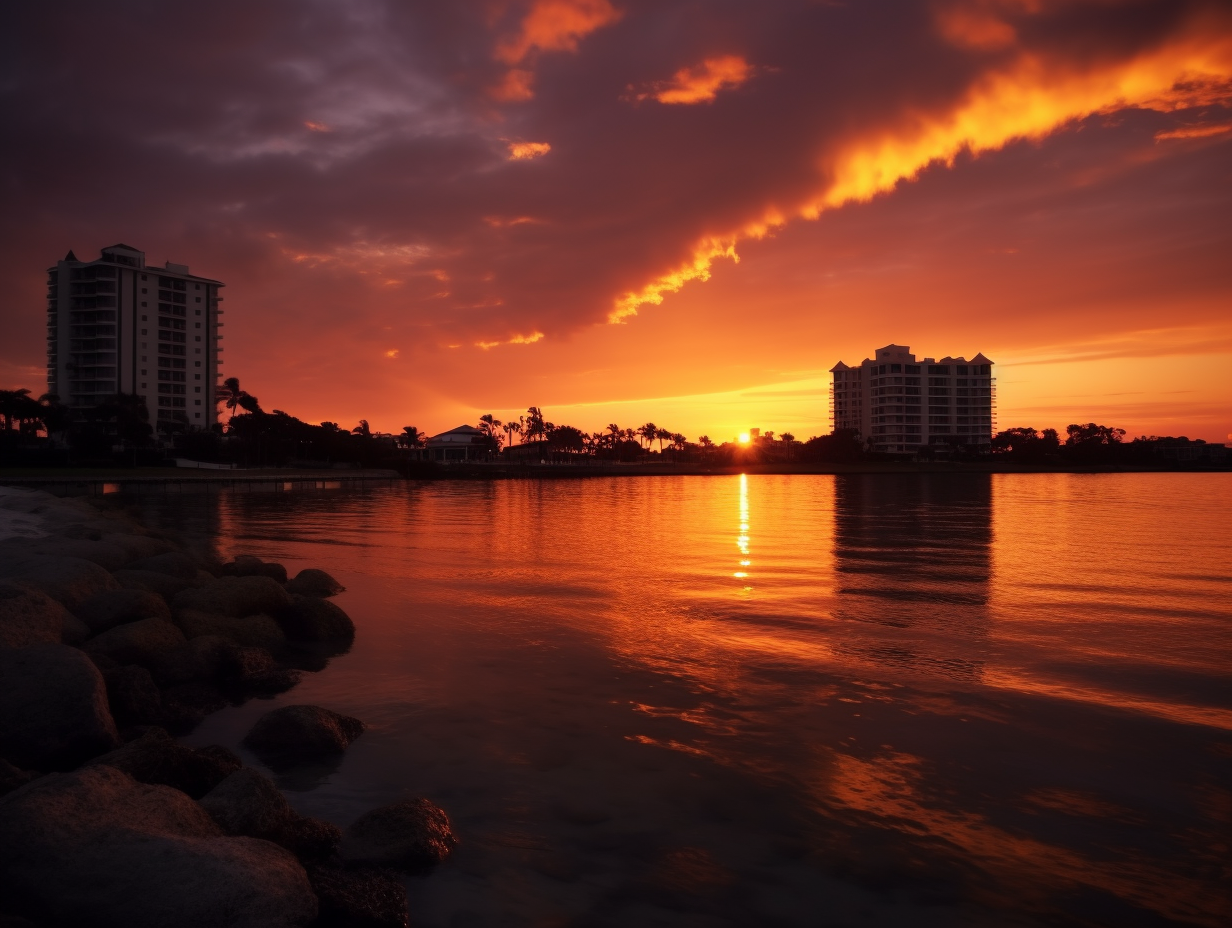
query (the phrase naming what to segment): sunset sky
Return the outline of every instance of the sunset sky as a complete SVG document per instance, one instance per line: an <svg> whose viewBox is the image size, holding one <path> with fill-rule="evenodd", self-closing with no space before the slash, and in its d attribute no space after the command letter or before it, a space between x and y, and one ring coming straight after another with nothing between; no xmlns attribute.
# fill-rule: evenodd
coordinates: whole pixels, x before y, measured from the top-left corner
<svg viewBox="0 0 1232 928"><path fill-rule="evenodd" d="M590 429L647 422L721 442L754 425L803 438L828 431L827 370L839 359L853 365L890 342L933 356L985 354L998 363L999 426L1058 427L1091 419L1139 433L1232 440L1232 6L1225 2L1066 0L711 2L569 0L409 3L392 0L101 4L69 2L10 8L0 46L0 104L3 108L0 385L45 390L45 269L72 248L84 260L121 241L225 282L225 365L262 403L308 420L439 431L491 412L501 418L540 405L550 420Z"/></svg>

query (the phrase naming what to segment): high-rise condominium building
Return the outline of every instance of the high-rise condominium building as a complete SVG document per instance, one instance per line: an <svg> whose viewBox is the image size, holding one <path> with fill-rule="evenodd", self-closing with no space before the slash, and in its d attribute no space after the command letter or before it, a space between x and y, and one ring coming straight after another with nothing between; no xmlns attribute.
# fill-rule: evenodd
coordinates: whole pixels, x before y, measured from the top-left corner
<svg viewBox="0 0 1232 928"><path fill-rule="evenodd" d="M995 380L992 373L993 363L981 353L970 359L949 357L917 359L907 346L890 345L879 349L856 368L839 361L832 369L832 418L835 429L855 429L875 450L893 453L912 453L927 445L989 446L994 428Z"/></svg>
<svg viewBox="0 0 1232 928"><path fill-rule="evenodd" d="M144 253L123 243L104 248L96 261L79 261L72 251L48 271L48 391L59 396L62 402L78 410L95 406L120 393L141 395L148 406L151 425L180 423L191 428L204 428L216 422L215 385L219 378L221 326L220 281L192 275L187 266L168 262L164 267L147 267Z"/></svg>

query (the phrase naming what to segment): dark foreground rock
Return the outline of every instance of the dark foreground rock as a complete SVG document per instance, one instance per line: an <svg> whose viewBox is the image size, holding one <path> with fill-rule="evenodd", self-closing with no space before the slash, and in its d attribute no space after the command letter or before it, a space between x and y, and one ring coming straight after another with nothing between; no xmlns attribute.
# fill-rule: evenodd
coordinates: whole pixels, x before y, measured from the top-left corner
<svg viewBox="0 0 1232 928"><path fill-rule="evenodd" d="M74 613L90 630L92 634L99 634L120 625L149 618L158 618L169 621L172 614L164 597L150 591L135 589L116 589L102 592L79 604Z"/></svg>
<svg viewBox="0 0 1232 928"><path fill-rule="evenodd" d="M189 557L181 552L171 551L135 561L126 565L126 569L154 572L180 578L189 581L196 580L198 569L197 564Z"/></svg>
<svg viewBox="0 0 1232 928"><path fill-rule="evenodd" d="M367 812L344 831L341 849L342 857L350 864L390 867L412 873L428 868L446 859L458 843L446 813L427 799L415 798Z"/></svg>
<svg viewBox="0 0 1232 928"><path fill-rule="evenodd" d="M142 620L119 625L88 640L83 646L83 650L92 655L103 655L119 664L136 664L150 668L166 655L185 644L187 640L179 628L165 618L147 618Z"/></svg>
<svg viewBox="0 0 1232 928"><path fill-rule="evenodd" d="M323 570L312 568L306 568L298 573L294 578L287 582L286 589L288 593L323 598L332 596L345 590L343 586L329 574Z"/></svg>
<svg viewBox="0 0 1232 928"><path fill-rule="evenodd" d="M65 645L41 644L25 648L0 650L0 755L18 766L43 770L75 766L80 761L115 747L118 742L116 727L109 710L105 684L101 674L84 652Z"/></svg>
<svg viewBox="0 0 1232 928"><path fill-rule="evenodd" d="M24 785L36 776L29 771L22 770L0 757L0 797Z"/></svg>
<svg viewBox="0 0 1232 928"><path fill-rule="evenodd" d="M221 636L244 646L265 648L276 652L286 648L287 638L278 623L268 615L260 614L238 617L201 612L193 609L183 609L176 615L176 624L189 639L205 636Z"/></svg>
<svg viewBox="0 0 1232 928"><path fill-rule="evenodd" d="M195 799L200 799L241 768L241 762L238 756L216 745L207 753L177 743L164 729L152 727L139 737L93 760L90 765L104 765L120 770L141 783L170 786Z"/></svg>
<svg viewBox="0 0 1232 928"><path fill-rule="evenodd" d="M243 739L243 743L272 765L279 766L304 759L342 753L367 727L362 721L317 706L298 705L283 707L269 712L258 721Z"/></svg>
<svg viewBox="0 0 1232 928"><path fill-rule="evenodd" d="M349 644L354 640L355 627L349 616L338 605L318 597L292 594L290 605L280 612L278 617L284 631L289 639L307 642Z"/></svg>
<svg viewBox="0 0 1232 928"><path fill-rule="evenodd" d="M110 710L117 725L121 727L136 725L158 725L164 720L162 694L148 669L135 665L103 669L103 672Z"/></svg>
<svg viewBox="0 0 1232 928"><path fill-rule="evenodd" d="M407 928L409 921L406 888L396 874L383 870L370 868L350 869L326 866L315 866L308 869L310 879L319 901L319 928Z"/></svg>
<svg viewBox="0 0 1232 928"><path fill-rule="evenodd" d="M114 572L113 577L122 588L150 591L162 596L170 603L179 592L196 585L195 580L184 578L153 570L125 568Z"/></svg>
<svg viewBox="0 0 1232 928"><path fill-rule="evenodd" d="M107 590L120 588L118 582L106 569L91 561L73 557L49 556L4 559L0 564L0 572L5 576L19 579L22 583L40 590L71 610L92 596Z"/></svg>
<svg viewBox="0 0 1232 928"><path fill-rule="evenodd" d="M266 839L282 845L303 859L323 859L332 855L340 844L341 832L335 825L302 816L294 811L272 780L252 768L243 768L231 774L200 800L201 804L225 833Z"/></svg>
<svg viewBox="0 0 1232 928"><path fill-rule="evenodd" d="M0 896L8 910L46 924L87 925L103 928L163 928L180 925L198 928L294 928L311 924L318 914L317 901L302 865L285 849L258 839L225 836L204 810L181 792L166 787L141 784L114 768L95 766L71 773L45 776L0 799Z"/></svg>
<svg viewBox="0 0 1232 928"><path fill-rule="evenodd" d="M177 611L186 610L223 615L239 618L258 614L277 615L290 605L290 598L282 586L271 578L263 576L226 576L207 582L200 587L183 590L174 597L174 605Z"/></svg>
<svg viewBox="0 0 1232 928"><path fill-rule="evenodd" d="M72 616L64 606L43 592L14 581L0 580L0 647L18 648L40 643L59 643L63 640L66 622L71 620Z"/></svg>
<svg viewBox="0 0 1232 928"><path fill-rule="evenodd" d="M265 562L255 556L247 555L239 555L232 562L222 565L221 573L226 576L263 576L268 577L284 585L287 581L287 572L283 565L273 562Z"/></svg>

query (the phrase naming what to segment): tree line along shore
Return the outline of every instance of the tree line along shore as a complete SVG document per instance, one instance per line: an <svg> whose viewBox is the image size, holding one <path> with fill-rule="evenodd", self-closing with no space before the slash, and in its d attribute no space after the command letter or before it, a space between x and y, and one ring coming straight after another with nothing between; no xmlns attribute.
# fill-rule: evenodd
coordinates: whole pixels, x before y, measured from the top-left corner
<svg viewBox="0 0 1232 928"><path fill-rule="evenodd" d="M594 432L550 421L541 408L531 406L524 415L503 421L488 413L479 417L467 460L488 462L674 465L708 468L754 465L869 464L904 462L989 462L1062 468L1116 465L1147 469L1194 465L1223 465L1230 460L1225 446L1183 436L1139 436L1127 441L1125 430L1092 422L1069 424L1063 436L1055 430L1016 426L998 431L989 444L971 445L959 441L927 446L909 455L874 452L855 430L840 429L803 440L788 432L751 435L745 440L718 442L703 434L695 442L679 432L648 422L633 428L612 423ZM427 457L427 435L410 424L397 433L375 433L363 418L351 429L334 422L307 423L282 410L267 412L236 378L229 378L219 390L227 418L209 430L190 430L182 423L159 422L156 430L140 397L119 394L88 410L70 410L51 395L35 399L29 390L0 390L0 467L159 466L178 458L243 467L328 467L337 465L402 469Z"/></svg>
<svg viewBox="0 0 1232 928"><path fill-rule="evenodd" d="M442 863L457 843L446 813L423 797L368 811L345 829L297 814L269 776L223 746L191 748L176 740L222 707L286 692L351 648L356 626L331 597L343 589L327 572L309 568L290 578L283 566L244 555L227 562L189 551L148 531L126 514L33 490L0 486L0 836L0 926L21 928L78 924L156 928L174 925L297 928L362 925L393 928L409 924L404 876ZM244 748L275 773L338 758L365 729L365 723L322 706L287 704L264 714L243 739Z"/></svg>

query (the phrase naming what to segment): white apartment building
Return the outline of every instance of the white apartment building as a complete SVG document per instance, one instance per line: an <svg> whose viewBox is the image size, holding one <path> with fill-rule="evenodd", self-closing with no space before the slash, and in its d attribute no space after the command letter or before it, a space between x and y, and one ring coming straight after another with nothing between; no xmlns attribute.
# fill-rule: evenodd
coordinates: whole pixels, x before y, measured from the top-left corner
<svg viewBox="0 0 1232 928"><path fill-rule="evenodd" d="M62 402L76 409L92 407L121 392L144 396L152 425L180 423L191 428L205 428L217 422L215 387L220 378L221 281L190 275L188 266L168 263L163 267L146 267L145 253L124 244L103 248L98 260L82 262L71 252L48 271L48 391L59 396Z"/></svg>
<svg viewBox="0 0 1232 928"><path fill-rule="evenodd" d="M835 429L853 429L877 451L892 453L914 453L924 446L989 446L994 431L995 381L992 371L993 363L981 353L970 359L949 357L917 359L907 346L890 345L881 348L855 368L840 362L832 368L831 417Z"/></svg>

